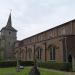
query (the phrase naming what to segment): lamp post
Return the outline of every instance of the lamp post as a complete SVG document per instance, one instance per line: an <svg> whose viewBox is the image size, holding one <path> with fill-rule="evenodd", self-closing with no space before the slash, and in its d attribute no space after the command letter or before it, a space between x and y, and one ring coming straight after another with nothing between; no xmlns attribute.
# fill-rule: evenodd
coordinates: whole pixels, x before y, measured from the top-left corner
<svg viewBox="0 0 75 75"><path fill-rule="evenodd" d="M18 56L17 54L17 67L19 65L19 61Z"/></svg>
<svg viewBox="0 0 75 75"><path fill-rule="evenodd" d="M37 68L37 63L36 65L37 61L35 49L35 44L34 46L34 56L33 57L34 65L31 69L28 75L40 75L40 73L38 69Z"/></svg>
<svg viewBox="0 0 75 75"><path fill-rule="evenodd" d="M34 65L31 70L30 69L29 75L40 75L39 69L37 67L37 63L36 54L34 57Z"/></svg>
<svg viewBox="0 0 75 75"><path fill-rule="evenodd" d="M19 61L19 56L17 52L16 57L17 63L17 67L16 68L17 72L20 72L20 68Z"/></svg>

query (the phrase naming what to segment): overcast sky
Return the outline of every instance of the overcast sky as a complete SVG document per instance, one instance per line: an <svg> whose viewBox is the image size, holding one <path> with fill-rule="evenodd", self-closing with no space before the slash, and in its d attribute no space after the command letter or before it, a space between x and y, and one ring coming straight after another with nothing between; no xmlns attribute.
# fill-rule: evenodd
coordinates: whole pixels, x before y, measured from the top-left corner
<svg viewBox="0 0 75 75"><path fill-rule="evenodd" d="M75 19L75 0L0 0L0 29L6 25L8 18L8 17L10 13L10 9L12 9L12 13L11 11L12 17L12 24L14 28L18 30L17 35L17 39L20 40L21 40L28 37L41 32L49 29L56 26L68 21L73 20L71 19Z"/></svg>

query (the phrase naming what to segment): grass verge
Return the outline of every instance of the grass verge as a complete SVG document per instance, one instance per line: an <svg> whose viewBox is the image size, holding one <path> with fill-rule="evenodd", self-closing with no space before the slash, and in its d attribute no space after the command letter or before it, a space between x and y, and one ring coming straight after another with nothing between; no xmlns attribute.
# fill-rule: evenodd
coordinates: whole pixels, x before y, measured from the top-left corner
<svg viewBox="0 0 75 75"><path fill-rule="evenodd" d="M12 67L14 68L0 68L0 75L28 75L29 71L30 71L31 67L26 67L20 72L16 72L16 68ZM38 69L40 70L41 75L64 75L63 72L53 71L46 69L42 68Z"/></svg>

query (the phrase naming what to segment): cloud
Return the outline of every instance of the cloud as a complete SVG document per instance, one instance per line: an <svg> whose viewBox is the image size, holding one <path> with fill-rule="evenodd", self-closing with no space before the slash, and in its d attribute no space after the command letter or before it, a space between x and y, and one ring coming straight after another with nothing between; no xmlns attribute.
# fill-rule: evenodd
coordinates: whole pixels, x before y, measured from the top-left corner
<svg viewBox="0 0 75 75"><path fill-rule="evenodd" d="M20 40L24 38L26 38L30 36L43 31L56 26L66 21L67 21L71 20L75 18L75 9L74 11L75 4L75 0L0 0L0 30L4 25L5 27L10 11L11 8L12 10L12 19L13 27L17 29L18 31L18 35L17 33L18 40Z"/></svg>

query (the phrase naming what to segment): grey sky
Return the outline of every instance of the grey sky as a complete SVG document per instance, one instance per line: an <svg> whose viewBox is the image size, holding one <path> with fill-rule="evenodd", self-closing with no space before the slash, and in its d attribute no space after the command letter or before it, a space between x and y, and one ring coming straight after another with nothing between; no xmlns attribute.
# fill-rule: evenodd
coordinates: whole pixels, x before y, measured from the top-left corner
<svg viewBox="0 0 75 75"><path fill-rule="evenodd" d="M69 21L73 19L75 19L75 0L0 0L0 29L6 25L7 21L10 11L11 8L12 10L12 21L13 27L15 27L18 31L17 35L18 39L19 40L23 39L38 33L46 30L61 24L65 22Z"/></svg>

